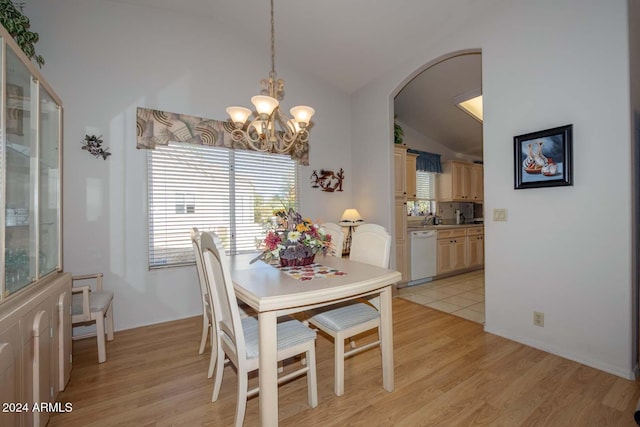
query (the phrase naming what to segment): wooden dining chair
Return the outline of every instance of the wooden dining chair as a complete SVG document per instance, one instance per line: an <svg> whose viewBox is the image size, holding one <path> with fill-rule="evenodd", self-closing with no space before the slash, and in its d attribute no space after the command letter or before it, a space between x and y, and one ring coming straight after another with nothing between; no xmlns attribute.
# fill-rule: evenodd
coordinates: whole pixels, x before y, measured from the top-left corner
<svg viewBox="0 0 640 427"><path fill-rule="evenodd" d="M113 303L114 293L111 291L107 291L103 290L103 273L96 273L94 274L72 276L73 287L72 288L72 326L79 326L91 323L95 323L96 327L96 332L98 352L98 362L102 363L106 361L106 353L105 332L108 341L112 341L114 337ZM88 285L76 286L76 282L81 282L86 283L86 281L94 281Z"/></svg>
<svg viewBox="0 0 640 427"><path fill-rule="evenodd" d="M212 378L214 371L214 364L216 360L217 350L216 328L211 326L214 325L213 312L213 307L210 298L211 294L205 273L200 242L202 232L194 227L190 230L190 233L194 254L198 279L200 287L203 312L202 317L202 328L200 345L199 350L199 354L203 354L205 349L208 338L210 337L211 347L211 352L208 373L208 378Z"/></svg>
<svg viewBox="0 0 640 427"><path fill-rule="evenodd" d="M215 297L211 299L214 309L214 317L220 332L217 338L219 348L215 369L223 369L223 359L225 354L236 368L238 377L238 386L235 425L240 427L243 423L247 399L258 394L259 386L248 391L248 374L259 368L258 327L258 320L254 317L241 318L233 285L228 268L228 260L218 236L212 232L203 232L201 236L201 246L207 280ZM307 363L302 367L279 378L279 383L303 375L307 375L308 402L311 407L316 407L318 403L315 354L315 344L316 332L305 326L301 322L291 319L284 319L277 324L277 360L281 361L302 354ZM223 372L215 375L212 399L214 403L218 398L221 387Z"/></svg>
<svg viewBox="0 0 640 427"><path fill-rule="evenodd" d="M334 393L338 396L344 395L344 359L374 347L379 347L380 343L379 331L380 323L380 315L374 301L364 299L356 301L350 301L309 311L307 322L334 338ZM357 228L352 237L350 256L350 260L361 262L381 267L388 268L392 237L382 226L374 224L363 224ZM375 341L362 346L356 347L352 337L375 328L378 336ZM350 340L350 349L345 351L345 340Z"/></svg>
<svg viewBox="0 0 640 427"><path fill-rule="evenodd" d="M341 226L337 224L333 223L324 223L320 225L322 229L324 227L325 232L331 236L331 247L329 251L329 254L338 258L342 257L343 248L344 242L344 233Z"/></svg>

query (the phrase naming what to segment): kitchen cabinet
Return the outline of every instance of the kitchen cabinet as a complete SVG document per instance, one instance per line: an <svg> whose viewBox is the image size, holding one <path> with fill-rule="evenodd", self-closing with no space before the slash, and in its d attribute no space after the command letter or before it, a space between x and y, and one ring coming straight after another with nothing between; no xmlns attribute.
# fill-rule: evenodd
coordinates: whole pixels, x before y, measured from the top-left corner
<svg viewBox="0 0 640 427"><path fill-rule="evenodd" d="M408 262L408 252L407 229L406 199L402 198L397 198L394 205L395 211L395 238L396 260L396 270L402 274L402 280L404 281L408 280L408 270L407 266Z"/></svg>
<svg viewBox="0 0 640 427"><path fill-rule="evenodd" d="M407 153L407 147L403 146L394 146L394 186L395 202L394 206L395 222L395 234L396 270L400 271L402 275L402 281L409 281L409 275L408 264L409 256L409 244L407 236L407 199L415 200L417 193L416 166L417 154Z"/></svg>
<svg viewBox="0 0 640 427"><path fill-rule="evenodd" d="M460 227L438 230L437 239L437 274L440 275L480 268L484 265L484 228L481 226L472 226L468 227Z"/></svg>
<svg viewBox="0 0 640 427"><path fill-rule="evenodd" d="M484 187L483 186L483 166L476 164L472 164L470 171L470 182L471 190L469 196L471 201L478 202L483 200Z"/></svg>
<svg viewBox="0 0 640 427"><path fill-rule="evenodd" d="M437 243L437 273L438 275L447 273L466 268L467 264L466 247L466 228L454 228L456 229L438 230Z"/></svg>
<svg viewBox="0 0 640 427"><path fill-rule="evenodd" d="M416 164L418 154L408 153L406 155L405 169L406 181L406 193L407 199L415 200L417 196Z"/></svg>
<svg viewBox="0 0 640 427"><path fill-rule="evenodd" d="M406 171L405 173L407 154L407 148L404 146L394 146L394 191L395 197L407 197Z"/></svg>
<svg viewBox="0 0 640 427"><path fill-rule="evenodd" d="M395 267L402 275L402 281L408 281L408 252L407 227L407 197L415 198L416 194L416 154L407 153L407 146L394 146L394 187L395 201L394 205L395 225L395 248L396 260Z"/></svg>
<svg viewBox="0 0 640 427"><path fill-rule="evenodd" d="M483 201L483 166L471 163L458 161L448 161L442 163L443 172L436 175L436 199L440 201L479 202Z"/></svg>
<svg viewBox="0 0 640 427"><path fill-rule="evenodd" d="M484 263L484 231L482 227L476 227L472 228L467 228L467 240L468 262L468 268L477 267L481 267Z"/></svg>

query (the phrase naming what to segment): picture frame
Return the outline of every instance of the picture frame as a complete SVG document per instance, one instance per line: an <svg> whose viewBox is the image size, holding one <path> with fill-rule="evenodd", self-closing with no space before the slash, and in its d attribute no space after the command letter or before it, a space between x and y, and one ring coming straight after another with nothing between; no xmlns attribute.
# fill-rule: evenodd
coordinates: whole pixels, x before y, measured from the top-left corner
<svg viewBox="0 0 640 427"><path fill-rule="evenodd" d="M550 129L514 136L514 189L522 189L573 185L572 133L573 124Z"/></svg>

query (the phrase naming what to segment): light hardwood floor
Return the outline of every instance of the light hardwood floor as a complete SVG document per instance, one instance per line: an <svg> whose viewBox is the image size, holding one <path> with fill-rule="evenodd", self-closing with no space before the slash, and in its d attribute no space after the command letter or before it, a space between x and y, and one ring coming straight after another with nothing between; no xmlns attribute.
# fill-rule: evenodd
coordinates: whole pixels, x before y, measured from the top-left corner
<svg viewBox="0 0 640 427"><path fill-rule="evenodd" d="M394 301L395 391L390 394L381 388L380 349L371 350L347 360L345 367L345 395L337 398L333 393L333 343L320 335L317 341L319 407L312 409L307 406L306 379L298 379L279 387L280 425L285 426L516 426L634 426L633 415L640 393L639 384L585 366L484 332L480 324L446 314L397 297ZM74 342L74 363L70 382L59 401L73 403L73 412L52 416L48 426L232 426L236 395L236 376L230 367L225 368L225 375L219 401L211 404L212 381L207 379L208 353L198 355L201 319L192 318L115 333L115 340L107 343L107 362L98 365L94 338ZM247 405L245 427L258 425L258 398L251 398ZM372 336L365 336L359 341L366 342Z"/></svg>

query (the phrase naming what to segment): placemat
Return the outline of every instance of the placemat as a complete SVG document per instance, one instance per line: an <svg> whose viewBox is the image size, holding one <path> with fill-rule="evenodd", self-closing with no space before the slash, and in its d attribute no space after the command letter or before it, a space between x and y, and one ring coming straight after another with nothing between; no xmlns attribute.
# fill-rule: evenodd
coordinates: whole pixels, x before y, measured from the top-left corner
<svg viewBox="0 0 640 427"><path fill-rule="evenodd" d="M315 279L320 279L328 277L346 275L346 273L331 267L327 267L317 263L314 263L304 266L281 267L277 264L271 264L278 268L288 275L298 280L305 281Z"/></svg>

